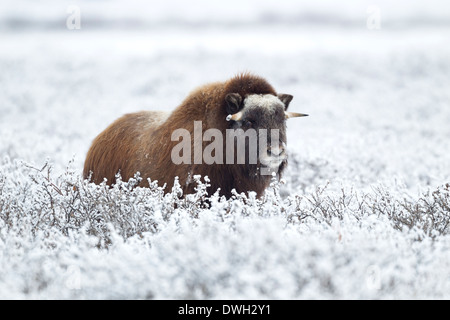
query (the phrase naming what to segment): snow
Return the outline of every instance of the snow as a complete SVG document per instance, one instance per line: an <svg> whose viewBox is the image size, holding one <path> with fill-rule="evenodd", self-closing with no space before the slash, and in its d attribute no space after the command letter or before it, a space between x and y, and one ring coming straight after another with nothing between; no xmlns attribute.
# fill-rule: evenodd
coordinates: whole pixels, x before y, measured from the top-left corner
<svg viewBox="0 0 450 320"><path fill-rule="evenodd" d="M444 185L450 182L450 42L450 7L445 0L382 2L329 1L250 1L244 2L166 1L157 5L135 0L123 4L118 1L44 1L4 0L0 12L0 275L0 298L17 299L361 299L449 299L450 287L450 246L448 224L450 216L450 190ZM114 120L125 113L143 110L173 110L195 87L211 81L223 81L245 70L265 77L280 92L294 95L289 111L308 113L309 117L288 120L289 165L282 185L274 184L261 201L250 195L237 195L230 201L212 197L210 209L202 204L205 185L200 183L197 194L180 201L177 189L165 195L155 184L149 189L132 189L133 180L111 190L81 181L83 160L93 138ZM67 30L68 5L80 6L81 30ZM366 25L371 5L380 10L380 29L369 30Z"/></svg>

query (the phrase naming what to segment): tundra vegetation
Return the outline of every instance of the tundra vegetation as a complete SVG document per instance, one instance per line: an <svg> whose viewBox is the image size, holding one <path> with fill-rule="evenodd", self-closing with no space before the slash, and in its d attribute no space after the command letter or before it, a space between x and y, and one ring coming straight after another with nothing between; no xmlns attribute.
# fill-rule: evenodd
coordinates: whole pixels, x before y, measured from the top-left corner
<svg viewBox="0 0 450 320"><path fill-rule="evenodd" d="M430 281L444 290L447 284L434 276L433 261L427 261L425 269L407 270L420 279L413 283L401 277L401 270L386 272L384 264L390 265L394 260L404 266L410 258L421 264L425 250L433 251L446 261L448 246L438 241L448 237L450 229L450 185L444 185L414 198L390 190L380 185L367 193L343 186L340 192L329 190L327 185L319 186L311 193L280 196L284 181L275 177L263 197L259 199L254 192L233 194L230 200L216 193L208 197L209 179L195 176L195 193L182 197L183 191L177 179L169 193L155 182L149 181L149 187L137 187L141 179L138 175L126 182L119 177L112 188L105 183L95 184L83 179L71 164L62 175L53 175L51 163L46 163L40 168L4 158L0 174L0 247L3 253L2 267L7 270L0 279L14 288L17 297L73 297L200 298L227 297L226 292L235 286L245 285L241 296L288 298L301 292L300 296L354 296L349 286L338 287L341 280L335 276L343 266L353 265L364 282L364 288L357 296L376 297L381 293L414 288L407 296L421 296L419 283ZM373 242L381 235L403 245L380 261L373 251ZM116 270L122 279L112 286L89 280L90 276L100 277ZM332 260L340 261L336 270L328 269L322 256L316 262L315 255L324 255L323 250L335 250ZM164 287L164 282L179 281L180 274L184 278L177 291ZM311 284L320 286L320 294L304 292ZM349 249L358 253L356 258L351 258L342 251ZM280 284L279 273L287 272L286 284ZM267 278L254 288L251 283L258 277ZM4 170L15 172L16 179L9 179ZM144 272L133 278L135 268L145 268ZM324 249L320 243L331 240L334 244ZM284 260L283 267L269 259ZM16 252L14 256L4 256L12 249ZM100 265L92 259L106 259ZM303 242L309 243L306 249L300 249ZM306 256L310 264L299 262ZM56 295L62 284L64 293ZM444 278L448 270L440 269ZM192 256L193 247L200 251ZM253 276L244 271L247 267ZM356 227L359 232L349 230Z"/></svg>

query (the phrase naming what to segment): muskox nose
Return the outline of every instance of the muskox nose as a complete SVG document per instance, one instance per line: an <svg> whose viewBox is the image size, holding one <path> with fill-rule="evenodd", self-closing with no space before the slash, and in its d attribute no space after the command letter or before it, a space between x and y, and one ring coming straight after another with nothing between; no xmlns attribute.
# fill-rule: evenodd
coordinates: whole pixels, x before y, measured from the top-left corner
<svg viewBox="0 0 450 320"><path fill-rule="evenodd" d="M278 157L283 155L285 151L284 147L280 146L276 146L278 147L269 147L267 150L267 155L270 156L274 157Z"/></svg>

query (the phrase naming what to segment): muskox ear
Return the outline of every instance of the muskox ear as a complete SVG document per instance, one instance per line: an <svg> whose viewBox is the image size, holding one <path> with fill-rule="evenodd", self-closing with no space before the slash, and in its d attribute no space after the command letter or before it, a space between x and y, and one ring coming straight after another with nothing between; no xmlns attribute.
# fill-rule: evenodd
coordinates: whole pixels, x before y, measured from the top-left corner
<svg viewBox="0 0 450 320"><path fill-rule="evenodd" d="M240 107L242 102L242 98L240 94L238 93L230 93L226 95L225 99L227 103L227 107L226 110L228 114L234 114L240 110Z"/></svg>
<svg viewBox="0 0 450 320"><path fill-rule="evenodd" d="M283 102L285 106L285 110L287 110L289 105L293 98L293 96L288 94L280 94L282 93L278 94L278 98Z"/></svg>

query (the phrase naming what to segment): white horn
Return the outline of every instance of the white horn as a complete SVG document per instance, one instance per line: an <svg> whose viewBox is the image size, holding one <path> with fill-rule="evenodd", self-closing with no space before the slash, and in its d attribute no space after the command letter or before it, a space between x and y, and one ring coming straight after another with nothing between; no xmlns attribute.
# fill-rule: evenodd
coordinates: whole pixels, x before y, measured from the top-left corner
<svg viewBox="0 0 450 320"><path fill-rule="evenodd" d="M285 110L285 115L286 119L297 117L305 117L310 115L307 114L300 113L290 112L286 112Z"/></svg>
<svg viewBox="0 0 450 320"><path fill-rule="evenodd" d="M241 111L239 112L238 112L232 115L228 115L226 118L227 121L233 120L234 121L238 121L242 119L243 112Z"/></svg>

